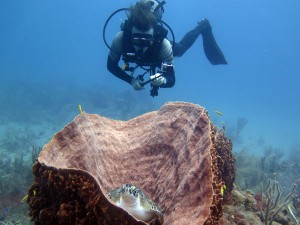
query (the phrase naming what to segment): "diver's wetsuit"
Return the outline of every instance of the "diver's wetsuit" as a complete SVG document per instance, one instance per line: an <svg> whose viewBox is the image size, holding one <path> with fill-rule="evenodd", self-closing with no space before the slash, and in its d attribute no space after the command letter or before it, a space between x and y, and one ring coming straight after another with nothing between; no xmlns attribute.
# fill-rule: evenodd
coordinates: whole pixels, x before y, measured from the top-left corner
<svg viewBox="0 0 300 225"><path fill-rule="evenodd" d="M130 84L131 84L133 77L127 74L126 72L122 70L118 64L122 54L123 36L124 33L125 32L121 31L116 34L111 47L111 50L108 56L107 63L107 67L110 72L117 77L122 80ZM170 42L165 38L164 39L160 49L159 54L157 57L161 63L167 63L172 64L173 58L172 46ZM166 83L160 86L162 88L169 88L174 86L175 82L175 71L170 72L172 73L166 73L162 76L166 78Z"/></svg>

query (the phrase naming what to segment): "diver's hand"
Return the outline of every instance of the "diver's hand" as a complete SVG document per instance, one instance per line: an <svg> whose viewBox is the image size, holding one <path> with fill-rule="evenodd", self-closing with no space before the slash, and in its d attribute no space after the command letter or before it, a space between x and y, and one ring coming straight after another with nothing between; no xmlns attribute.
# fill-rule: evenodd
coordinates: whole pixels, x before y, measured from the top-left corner
<svg viewBox="0 0 300 225"><path fill-rule="evenodd" d="M140 84L140 80L138 78L134 78L134 76L131 81L131 85L133 86L134 90L141 90L145 88Z"/></svg>
<svg viewBox="0 0 300 225"><path fill-rule="evenodd" d="M167 81L165 77L163 77L161 73L156 73L155 75L151 75L150 77L151 81L150 83L155 86L160 86L166 84Z"/></svg>

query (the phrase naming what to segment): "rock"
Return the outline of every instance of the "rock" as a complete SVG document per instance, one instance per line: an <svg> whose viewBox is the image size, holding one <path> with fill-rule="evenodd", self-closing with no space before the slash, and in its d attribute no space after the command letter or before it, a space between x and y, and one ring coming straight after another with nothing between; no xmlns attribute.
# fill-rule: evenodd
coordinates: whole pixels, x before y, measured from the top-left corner
<svg viewBox="0 0 300 225"><path fill-rule="evenodd" d="M28 203L30 207L30 215L36 224L81 224L126 225L161 224L158 220L147 222L139 221L121 208L113 204L105 193L125 183L130 183L142 189L146 195L162 209L165 225L184 225L217 224L222 215L222 205L223 197L220 189L225 186L232 187L234 179L234 172L228 172L227 161L221 160L226 154L226 160L233 159L228 141L224 136L216 138L212 124L204 108L190 103L177 102L167 104L157 111L151 112L127 121L119 121L85 113L81 114L54 136L50 142L45 145L33 167L34 182L29 190Z"/></svg>

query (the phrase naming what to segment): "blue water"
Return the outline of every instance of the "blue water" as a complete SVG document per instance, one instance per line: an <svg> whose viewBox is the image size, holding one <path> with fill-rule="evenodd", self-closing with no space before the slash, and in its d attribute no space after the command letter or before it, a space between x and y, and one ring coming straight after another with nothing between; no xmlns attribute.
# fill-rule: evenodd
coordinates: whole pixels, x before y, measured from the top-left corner
<svg viewBox="0 0 300 225"><path fill-rule="evenodd" d="M137 93L127 84L117 79L106 70L106 62L108 51L102 40L102 29L106 19L116 9L128 6L136 1L65 0L39 1L30 0L22 1L1 0L0 5L0 86L1 94L0 101L2 118L1 123L1 134L6 132L7 126L26 126L28 119L31 126L39 132L35 136L44 136L32 142L37 145L44 145L50 136L61 128L77 114L76 104L81 103L86 111L92 113L100 113L103 108L103 102L114 104L117 110L119 103L113 101L114 93L122 93L141 106L135 114L158 108L167 101L187 101L199 104L207 109L213 121L220 126L223 121L228 131L233 131L238 118L244 118L248 121L235 146L235 151L246 149L258 154L267 146L279 148L286 152L291 150L299 152L300 78L300 16L299 12L300 4L298 0L283 1L275 0L234 0L230 1L206 0L167 1L163 18L173 29L178 40L201 19L205 17L210 20L217 42L224 53L229 65L211 66L204 55L201 37L184 56L175 60L176 76L176 84L174 88L161 90L159 96L153 99L149 95L149 89ZM121 12L113 18L107 30L107 40L111 41L125 15ZM55 127L48 126L44 116L51 114L53 119L47 122L60 121ZM56 118L62 111L69 112L68 115ZM216 115L215 110L221 111L223 116ZM103 98L106 90L109 100ZM106 115L119 116L106 111ZM95 100L100 92L102 99Z"/></svg>

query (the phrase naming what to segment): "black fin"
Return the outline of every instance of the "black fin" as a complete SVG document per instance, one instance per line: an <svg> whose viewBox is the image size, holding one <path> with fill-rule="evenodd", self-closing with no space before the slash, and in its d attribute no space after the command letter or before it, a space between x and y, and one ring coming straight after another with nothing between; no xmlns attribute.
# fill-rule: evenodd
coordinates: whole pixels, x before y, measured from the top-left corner
<svg viewBox="0 0 300 225"><path fill-rule="evenodd" d="M221 50L217 44L215 40L214 36L211 29L206 29L202 34L204 51L208 60L209 60L212 65L227 64L228 64Z"/></svg>

